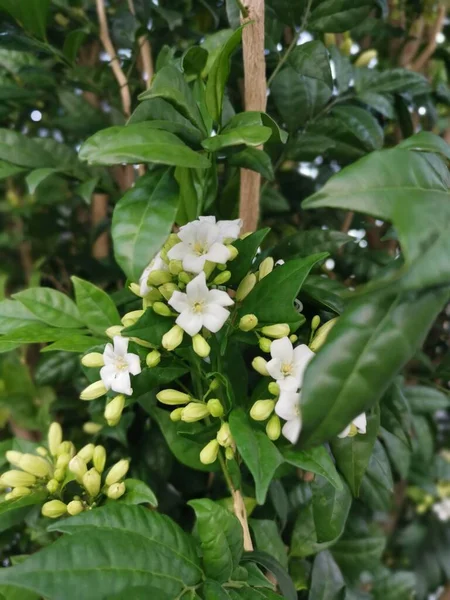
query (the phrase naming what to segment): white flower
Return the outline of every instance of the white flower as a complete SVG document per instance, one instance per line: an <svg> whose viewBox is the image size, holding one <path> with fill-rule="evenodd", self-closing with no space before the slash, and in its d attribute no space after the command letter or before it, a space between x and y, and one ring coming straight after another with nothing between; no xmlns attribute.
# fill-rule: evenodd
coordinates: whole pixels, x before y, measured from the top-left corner
<svg viewBox="0 0 450 600"><path fill-rule="evenodd" d="M131 353L127 353L129 339L119 336L115 336L113 340L114 347L111 343L107 344L103 353L104 365L100 371L101 378L106 388L122 394L130 395L133 393L130 380L130 374L136 375L141 372L140 360L138 355Z"/></svg>
<svg viewBox="0 0 450 600"><path fill-rule="evenodd" d="M190 335L194 336L204 327L214 333L218 332L224 324L230 313L223 307L235 304L226 292L215 289L209 290L206 284L205 272L202 272L186 285L186 293L175 291L168 302L176 311L180 313L176 320L177 325Z"/></svg>
<svg viewBox="0 0 450 600"><path fill-rule="evenodd" d="M365 434L366 432L366 427L367 423L366 414L362 413L352 420L352 421L337 437L342 438L348 437L353 430L355 436L356 433Z"/></svg>
<svg viewBox="0 0 450 600"><path fill-rule="evenodd" d="M148 285L148 278L151 272L157 270L168 271L168 266L161 257L160 253L159 251L154 258L145 269L142 274L139 280L140 289L140 293L141 297L145 297L154 287Z"/></svg>
<svg viewBox="0 0 450 600"><path fill-rule="evenodd" d="M206 261L210 261L214 263L225 264L229 259L231 255L229 250L223 241L232 241L239 235L240 227L240 221L219 221L217 224L214 217L200 217L199 220L191 222L180 228L178 235L181 241L170 249L168 253L168 258L172 260L181 260L183 265L184 270L193 273L200 273L203 269Z"/></svg>
<svg viewBox="0 0 450 600"><path fill-rule="evenodd" d="M450 520L450 498L445 498L441 502L433 504L432 509L441 521L446 521Z"/></svg>
<svg viewBox="0 0 450 600"><path fill-rule="evenodd" d="M282 390L275 407L275 411L277 415L286 421L282 429L282 434L293 444L297 443L302 427L302 423L300 405L300 396L298 391L294 390Z"/></svg>
<svg viewBox="0 0 450 600"><path fill-rule="evenodd" d="M267 369L272 378L276 380L281 389L295 391L302 385L304 373L309 362L314 357L314 353L304 344L298 346L294 349L292 344L288 337L284 337L272 342L270 349L272 358L267 364Z"/></svg>

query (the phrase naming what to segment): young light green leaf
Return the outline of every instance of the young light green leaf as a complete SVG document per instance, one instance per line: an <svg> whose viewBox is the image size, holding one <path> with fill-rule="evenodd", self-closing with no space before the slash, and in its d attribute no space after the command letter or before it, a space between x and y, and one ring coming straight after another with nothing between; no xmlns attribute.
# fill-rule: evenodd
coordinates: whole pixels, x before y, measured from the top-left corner
<svg viewBox="0 0 450 600"><path fill-rule="evenodd" d="M156 496L149 486L148 486L142 481L130 478L125 480L126 492L119 500L121 502L128 505L149 504L153 507L158 507L158 502Z"/></svg>
<svg viewBox="0 0 450 600"><path fill-rule="evenodd" d="M79 312L75 304L69 297L62 293L51 288L41 287L37 287L24 290L13 295L13 298L20 302L33 314L42 321L55 327L68 328L79 328L83 326Z"/></svg>
<svg viewBox="0 0 450 600"><path fill-rule="evenodd" d="M5 299L0 302L0 333L2 334L7 333L31 323L39 321L39 319L20 302L7 299Z"/></svg>

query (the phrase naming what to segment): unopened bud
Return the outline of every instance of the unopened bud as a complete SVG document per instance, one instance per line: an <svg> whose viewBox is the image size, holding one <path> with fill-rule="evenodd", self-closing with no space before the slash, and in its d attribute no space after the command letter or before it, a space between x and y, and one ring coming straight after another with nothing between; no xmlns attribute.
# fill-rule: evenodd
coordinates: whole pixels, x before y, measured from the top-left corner
<svg viewBox="0 0 450 600"><path fill-rule="evenodd" d="M259 267L259 277L260 281L262 279L273 271L274 265L274 259L271 257L266 257L261 263Z"/></svg>
<svg viewBox="0 0 450 600"><path fill-rule="evenodd" d="M217 418L222 417L224 413L224 409L222 404L219 399L215 398L208 400L207 405L207 406L212 417L216 417Z"/></svg>
<svg viewBox="0 0 450 600"><path fill-rule="evenodd" d="M20 465L20 461L23 455L23 453L16 451L12 450L10 450L6 452L6 458L9 463L14 466L19 467Z"/></svg>
<svg viewBox="0 0 450 600"><path fill-rule="evenodd" d="M277 339L288 336L290 331L289 325L285 323L278 324L266 326L261 329L261 333L267 337Z"/></svg>
<svg viewBox="0 0 450 600"><path fill-rule="evenodd" d="M269 373L267 369L267 361L262 357L258 356L253 359L252 363L252 367L260 374L264 376L269 376Z"/></svg>
<svg viewBox="0 0 450 600"><path fill-rule="evenodd" d="M217 458L219 449L219 445L218 441L214 439L209 442L200 452L200 459L201 463L206 465L211 464L215 462Z"/></svg>
<svg viewBox="0 0 450 600"><path fill-rule="evenodd" d="M181 420L182 413L184 409L185 408L180 407L178 408L173 410L170 414L170 419L174 422L182 421Z"/></svg>
<svg viewBox="0 0 450 600"><path fill-rule="evenodd" d="M81 362L85 367L100 367L104 366L104 361L103 354L96 352L90 352L82 357Z"/></svg>
<svg viewBox="0 0 450 600"><path fill-rule="evenodd" d="M293 344L298 341L298 336L295 334L293 334L289 336L289 339L291 342Z"/></svg>
<svg viewBox="0 0 450 600"><path fill-rule="evenodd" d="M44 458L27 453L23 455L20 461L19 465L22 470L35 476L39 478L43 478L49 476L51 472L51 467L49 463Z"/></svg>
<svg viewBox="0 0 450 600"><path fill-rule="evenodd" d="M155 301L160 301L162 298L162 296L158 289L154 288L151 288L144 297L143 300L143 308L145 309L152 306Z"/></svg>
<svg viewBox="0 0 450 600"><path fill-rule="evenodd" d="M211 350L210 346L201 334L195 334L192 339L193 349L196 354L202 358L209 356Z"/></svg>
<svg viewBox="0 0 450 600"><path fill-rule="evenodd" d="M324 36L324 42L326 47L328 48L333 45L336 45L336 39L335 34L331 33L325 33Z"/></svg>
<svg viewBox="0 0 450 600"><path fill-rule="evenodd" d="M228 446L230 447L225 448L225 456L227 460L233 460L234 456L234 450L232 446Z"/></svg>
<svg viewBox="0 0 450 600"><path fill-rule="evenodd" d="M156 367L160 362L161 360L161 356L160 352L156 350L153 350L147 354L146 359L146 365L150 368Z"/></svg>
<svg viewBox="0 0 450 600"><path fill-rule="evenodd" d="M320 325L321 319L319 315L316 315L312 318L311 323L311 331L315 331Z"/></svg>
<svg viewBox="0 0 450 600"><path fill-rule="evenodd" d="M104 412L104 417L110 427L116 426L119 422L125 405L125 397L123 394L119 394L112 399L106 406Z"/></svg>
<svg viewBox="0 0 450 600"><path fill-rule="evenodd" d="M162 302L157 301L153 303L152 307L155 313L161 316L168 317L172 316L172 312L170 308L165 304Z"/></svg>
<svg viewBox="0 0 450 600"><path fill-rule="evenodd" d="M136 310L130 312L126 314L122 317L121 321L124 327L130 327L137 323L140 318L141 318L145 311L143 310Z"/></svg>
<svg viewBox="0 0 450 600"><path fill-rule="evenodd" d="M148 280L149 285L157 287L164 284L170 282L172 279L172 274L168 271L159 270L155 270L149 273Z"/></svg>
<svg viewBox="0 0 450 600"><path fill-rule="evenodd" d="M217 263L210 261L206 260L203 269L207 280L208 279L216 267Z"/></svg>
<svg viewBox="0 0 450 600"><path fill-rule="evenodd" d="M55 469L54 474L54 479L55 479L59 482L65 481L64 480L66 476L66 470L62 468L57 468L59 469Z"/></svg>
<svg viewBox="0 0 450 600"><path fill-rule="evenodd" d="M178 286L174 283L167 283L159 287L159 290L162 295L166 301L170 300L174 292L179 290ZM155 311L155 307L153 306L153 307Z"/></svg>
<svg viewBox="0 0 450 600"><path fill-rule="evenodd" d="M162 340L162 345L166 350L171 351L177 348L182 342L184 333L183 329L177 325L173 326L167 333L163 335Z"/></svg>
<svg viewBox="0 0 450 600"><path fill-rule="evenodd" d="M279 384L277 384L277 383L273 381L269 383L268 388L269 393L270 393L275 396L278 396L280 393L280 389Z"/></svg>
<svg viewBox="0 0 450 600"><path fill-rule="evenodd" d="M106 451L104 447L100 445L96 445L94 449L92 460L95 468L99 473L102 473L104 469L106 461Z"/></svg>
<svg viewBox="0 0 450 600"><path fill-rule="evenodd" d="M223 422L218 432L216 437L217 441L221 446L226 447L231 446L233 442L233 439L230 428L229 423Z"/></svg>
<svg viewBox="0 0 450 600"><path fill-rule="evenodd" d="M4 498L8 500L13 499L18 499L27 496L31 494L31 489L27 487L15 487L7 496L9 497L5 498L7 497Z"/></svg>
<svg viewBox="0 0 450 600"><path fill-rule="evenodd" d="M178 235L175 233L171 233L167 239L163 246L164 250L167 252L173 247L177 244L180 243L180 239Z"/></svg>
<svg viewBox="0 0 450 600"><path fill-rule="evenodd" d="M219 379L218 378L214 378L211 382L209 386L209 389L214 391L215 390L219 389L219 388L221 384Z"/></svg>
<svg viewBox="0 0 450 600"><path fill-rule="evenodd" d="M257 317L253 314L247 314L242 317L239 322L239 327L242 331L246 332L250 331L256 327L258 323L258 321Z"/></svg>
<svg viewBox="0 0 450 600"><path fill-rule="evenodd" d="M275 441L280 437L281 433L281 425L279 417L277 415L273 415L269 420L266 426L266 433L270 440Z"/></svg>
<svg viewBox="0 0 450 600"><path fill-rule="evenodd" d="M122 459L116 463L110 470L106 478L105 483L108 486L118 482L127 474L129 467L129 461L125 459Z"/></svg>
<svg viewBox="0 0 450 600"><path fill-rule="evenodd" d="M210 414L209 410L206 404L201 403L197 402L190 402L182 411L181 416L181 420L188 423L192 423L200 420L206 417Z"/></svg>
<svg viewBox="0 0 450 600"><path fill-rule="evenodd" d="M90 468L84 475L82 481L84 487L90 496L93 497L97 496L99 494L101 485L101 475L97 472L95 468Z"/></svg>
<svg viewBox="0 0 450 600"><path fill-rule="evenodd" d="M254 403L250 411L251 418L257 421L263 421L267 419L272 413L274 409L275 405L275 401L268 399L266 400L259 400Z"/></svg>
<svg viewBox="0 0 450 600"><path fill-rule="evenodd" d="M239 253L237 248L234 246L230 244L226 246L230 253L230 257L229 257L228 261L232 261L237 257Z"/></svg>
<svg viewBox="0 0 450 600"><path fill-rule="evenodd" d="M50 479L47 484L46 487L50 494L53 494L57 492L59 488L60 484L57 480L53 478L54 479Z"/></svg>
<svg viewBox="0 0 450 600"><path fill-rule="evenodd" d="M318 329L316 334L313 339L309 347L313 352L317 352L321 348L325 342L327 338L329 333L336 323L339 317L337 317L327 322Z"/></svg>
<svg viewBox="0 0 450 600"><path fill-rule="evenodd" d="M178 278L179 282L186 284L188 284L193 278L193 276L184 271L182 271L178 274Z"/></svg>
<svg viewBox="0 0 450 600"><path fill-rule="evenodd" d="M258 343L260 348L263 352L268 353L270 352L272 342L270 339L263 337L261 337Z"/></svg>
<svg viewBox="0 0 450 600"><path fill-rule="evenodd" d="M36 452L39 456L43 457L47 457L48 455L48 451L45 447L41 446L40 446L36 448Z"/></svg>
<svg viewBox="0 0 450 600"><path fill-rule="evenodd" d="M122 326L116 325L108 328L105 332L107 336L111 339L112 339L116 336L120 336L122 331L125 328Z"/></svg>
<svg viewBox="0 0 450 600"><path fill-rule="evenodd" d="M256 284L257 280L256 275L252 273L248 273L244 278L239 285L236 292L236 301L240 302L240 301L244 300L253 289Z"/></svg>
<svg viewBox="0 0 450 600"><path fill-rule="evenodd" d="M67 511L71 516L75 516L79 514L84 510L83 503L79 500L73 500L67 504Z"/></svg>
<svg viewBox="0 0 450 600"><path fill-rule="evenodd" d="M176 276L180 274L183 270L182 260L170 260L169 265L169 271L172 275Z"/></svg>
<svg viewBox="0 0 450 600"><path fill-rule="evenodd" d="M106 394L107 390L102 380L98 380L88 386L81 392L80 397L81 400L90 401L98 398Z"/></svg>
<svg viewBox="0 0 450 600"><path fill-rule="evenodd" d="M173 405L186 404L192 400L189 395L183 392L177 390L171 389L167 389L159 392L156 396L159 401L160 402L167 405Z"/></svg>
<svg viewBox="0 0 450 600"><path fill-rule="evenodd" d="M369 49L361 53L354 63L354 66L359 67L366 67L371 61L373 59L377 58L378 55L377 50L373 49Z"/></svg>
<svg viewBox="0 0 450 600"><path fill-rule="evenodd" d="M56 456L59 447L62 442L63 434L60 424L56 422L52 422L49 428L48 433L48 444L50 452L54 456Z"/></svg>
<svg viewBox="0 0 450 600"><path fill-rule="evenodd" d="M67 507L65 503L57 499L46 502L42 507L41 512L43 516L50 518L58 518L64 515L67 511Z"/></svg>
<svg viewBox="0 0 450 600"><path fill-rule="evenodd" d="M226 283L230 280L231 276L231 272L229 270L225 270L218 274L211 282L215 285L222 285Z"/></svg>
<svg viewBox="0 0 450 600"><path fill-rule="evenodd" d="M132 293L141 298L140 285L136 283L130 283L128 287Z"/></svg>
<svg viewBox="0 0 450 600"><path fill-rule="evenodd" d="M77 453L77 456L81 458L85 463L87 463L92 459L95 447L93 443L90 443L86 445Z"/></svg>
<svg viewBox="0 0 450 600"><path fill-rule="evenodd" d="M103 427L103 425L98 423L92 422L87 422L83 424L83 432L89 435L95 435L101 431Z"/></svg>
<svg viewBox="0 0 450 600"><path fill-rule="evenodd" d="M63 454L69 454L72 458L75 454L75 448L72 442L70 441L63 441L59 446L57 450L57 456L61 456Z"/></svg>
<svg viewBox="0 0 450 600"><path fill-rule="evenodd" d="M126 489L125 483L123 482L119 482L121 483L115 483L108 487L107 494L108 498L113 499L117 499L121 497L125 493Z"/></svg>
<svg viewBox="0 0 450 600"><path fill-rule="evenodd" d="M68 465L70 470L73 474L78 482L82 484L83 478L87 471L87 467L85 462L78 456L74 456L71 460Z"/></svg>

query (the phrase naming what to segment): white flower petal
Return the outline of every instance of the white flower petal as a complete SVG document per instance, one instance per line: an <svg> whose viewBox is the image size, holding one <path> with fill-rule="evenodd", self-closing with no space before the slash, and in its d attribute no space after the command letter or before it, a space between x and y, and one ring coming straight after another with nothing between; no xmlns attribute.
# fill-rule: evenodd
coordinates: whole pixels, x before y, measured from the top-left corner
<svg viewBox="0 0 450 600"><path fill-rule="evenodd" d="M176 320L176 324L180 326L185 332L192 336L198 333L201 329L203 325L203 319L201 313L195 313L189 309L187 309L178 316Z"/></svg>
<svg viewBox="0 0 450 600"><path fill-rule="evenodd" d="M188 299L186 294L177 290L173 292L173 293L168 303L171 306L178 312L180 313L189 308Z"/></svg>
<svg viewBox="0 0 450 600"><path fill-rule="evenodd" d="M299 389L299 384L297 376L288 375L276 380L277 383L282 391L294 392Z"/></svg>
<svg viewBox="0 0 450 600"><path fill-rule="evenodd" d="M213 216L200 216L199 219L200 222L205 222L215 224L216 222L216 218Z"/></svg>
<svg viewBox="0 0 450 600"><path fill-rule="evenodd" d="M221 264L225 264L229 260L230 256L230 252L228 248L224 245L220 243L216 242L211 245L205 257L209 261Z"/></svg>
<svg viewBox="0 0 450 600"><path fill-rule="evenodd" d="M216 304L220 306L230 306L234 304L234 302L228 294L224 291L214 289L209 291L208 298L208 304Z"/></svg>
<svg viewBox="0 0 450 600"><path fill-rule="evenodd" d="M293 352L294 356L293 358L295 369L295 374L300 388L303 382L304 374L309 363L316 354L308 348L309 347L304 344L296 347Z"/></svg>
<svg viewBox="0 0 450 600"><path fill-rule="evenodd" d="M366 432L367 421L365 412L359 415L354 419L353 418L353 423L356 427L359 433L361 434L365 434Z"/></svg>
<svg viewBox="0 0 450 600"><path fill-rule="evenodd" d="M270 350L272 358L276 358L280 359L282 363L288 364L293 363L294 355L293 345L287 336L282 338L274 340L271 345Z"/></svg>
<svg viewBox="0 0 450 600"><path fill-rule="evenodd" d="M200 300L207 301L208 297L209 291L206 284L206 280L205 273L201 272L193 279L188 283L186 287L186 291L188 302L191 306L195 302L202 301Z"/></svg>
<svg viewBox="0 0 450 600"><path fill-rule="evenodd" d="M140 359L138 355L133 353L127 353L125 357L125 359L127 363L129 372L133 375L137 375L141 372L141 368Z"/></svg>
<svg viewBox="0 0 450 600"><path fill-rule="evenodd" d="M185 243L181 242L174 246L168 251L167 255L170 260L182 260L186 254L186 252L190 250L189 249L188 247Z"/></svg>
<svg viewBox="0 0 450 600"><path fill-rule="evenodd" d="M302 424L300 417L296 418L286 422L282 428L282 432L283 436L287 439L293 444L297 442L301 432Z"/></svg>
<svg viewBox="0 0 450 600"><path fill-rule="evenodd" d="M349 425L339 434L338 435L339 438L346 438L350 432L351 428L351 425Z"/></svg>
<svg viewBox="0 0 450 600"><path fill-rule="evenodd" d="M222 327L228 318L230 314L230 312L221 306L217 305L210 305L206 306L203 312L203 324L207 329L213 333L218 332Z"/></svg>
<svg viewBox="0 0 450 600"><path fill-rule="evenodd" d="M207 260L206 255L198 255L194 254L190 249L185 254L182 260L184 270L191 273L199 273L203 270L206 260Z"/></svg>
<svg viewBox="0 0 450 600"><path fill-rule="evenodd" d="M106 365L101 368L100 371L100 377L106 388L108 390L110 389L114 380L116 372L116 369L114 365L110 364L111 365Z"/></svg>
<svg viewBox="0 0 450 600"><path fill-rule="evenodd" d="M120 336L114 336L113 340L114 348L114 353L115 355L120 357L124 357L127 352L129 340L128 338Z"/></svg>
<svg viewBox="0 0 450 600"><path fill-rule="evenodd" d="M127 395L132 395L133 392L131 387L130 376L129 372L125 370L121 370L123 371L118 372L112 383L111 388L115 392Z"/></svg>
<svg viewBox="0 0 450 600"><path fill-rule="evenodd" d="M151 264L146 267L141 276L139 280L140 290L140 295L143 297L149 293L151 291L152 287L147 284L148 277L152 269L152 265Z"/></svg>
<svg viewBox="0 0 450 600"><path fill-rule="evenodd" d="M276 380L283 379L284 377L282 372L281 371L281 367L282 361L278 358L272 358L271 360L267 362L266 366L269 373L272 378Z"/></svg>
<svg viewBox="0 0 450 600"><path fill-rule="evenodd" d="M276 414L280 417L288 421L293 419L299 416L300 412L300 397L298 391L282 391L276 404L275 409Z"/></svg>
<svg viewBox="0 0 450 600"><path fill-rule="evenodd" d="M237 219L235 220L226 220L218 221L217 224L218 228L219 228L222 239L227 239L234 240L238 238L240 234L240 232L242 225L242 219Z"/></svg>
<svg viewBox="0 0 450 600"><path fill-rule="evenodd" d="M107 365L111 364L115 362L115 355L113 346L111 343L107 343L104 350L103 355L103 357L105 365Z"/></svg>

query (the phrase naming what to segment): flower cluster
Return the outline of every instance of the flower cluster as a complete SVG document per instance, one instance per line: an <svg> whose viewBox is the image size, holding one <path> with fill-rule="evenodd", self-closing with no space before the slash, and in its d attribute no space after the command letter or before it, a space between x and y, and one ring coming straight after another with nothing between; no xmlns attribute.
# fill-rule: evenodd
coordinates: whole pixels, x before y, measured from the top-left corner
<svg viewBox="0 0 450 600"><path fill-rule="evenodd" d="M450 481L446 480L438 480L435 486L434 493L429 493L434 490L425 489L415 486L411 486L407 488L407 496L416 504L416 510L418 514L423 514L427 512L431 509L438 519L443 522L450 522ZM440 454L445 461L450 463L450 455L447 450L442 450Z"/></svg>
<svg viewBox="0 0 450 600"><path fill-rule="evenodd" d="M72 442L64 441L61 426L55 422L50 425L48 433L47 448L41 446L36 449L36 454L19 452L11 450L6 453L6 458L11 465L18 468L4 472L0 478L0 486L13 489L5 495L5 500L16 500L36 492L47 492L50 499L43 504L41 511L44 516L56 519L66 514L75 515L99 505L107 498L118 499L126 492L126 486L123 480L129 468L129 461L121 460L111 467L107 474L103 476L107 458L105 448L100 445L88 444L77 452ZM78 483L79 492L73 496L73 485L69 493L65 486L73 482ZM63 499L68 493L73 497L70 501L64 503Z"/></svg>

